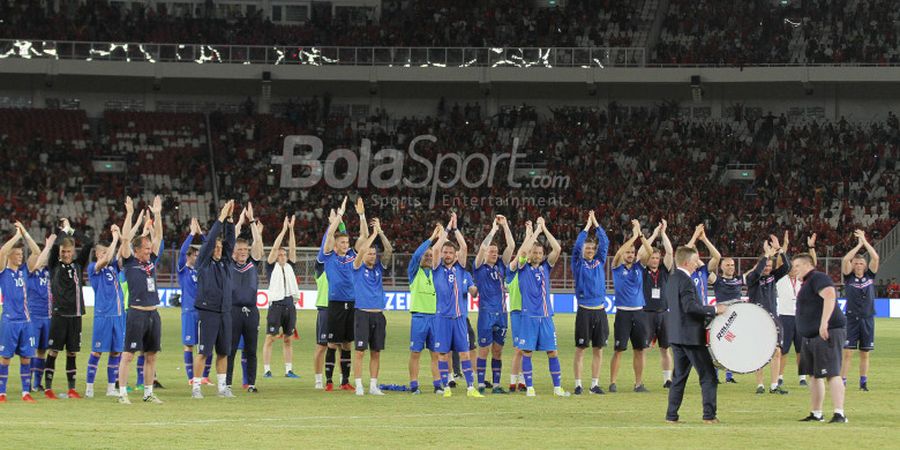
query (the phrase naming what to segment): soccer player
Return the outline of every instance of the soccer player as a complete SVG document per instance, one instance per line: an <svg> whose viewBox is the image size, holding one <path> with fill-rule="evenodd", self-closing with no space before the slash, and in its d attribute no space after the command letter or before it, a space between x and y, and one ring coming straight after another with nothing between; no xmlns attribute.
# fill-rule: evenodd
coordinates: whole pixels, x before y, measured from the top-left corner
<svg viewBox="0 0 900 450"><path fill-rule="evenodd" d="M779 372L778 384L783 386L783 376L792 344L795 351L799 373L802 338L797 331L795 318L797 294L802 286L802 281L798 278L796 267L792 267L787 277L783 278L776 283L777 301L777 309L783 332ZM807 241L809 254L815 267L817 261L815 247L816 235L815 232ZM799 386L807 386L806 375L800 375Z"/></svg>
<svg viewBox="0 0 900 450"><path fill-rule="evenodd" d="M272 376L270 363L272 348L275 340L280 338L283 343L283 356L285 367L285 378L299 378L292 370L293 351L292 346L292 338L296 325L297 316L295 302L299 297L300 293L293 266L297 262L296 243L294 231L295 217L284 218L283 227L273 244L266 262L269 275L269 295L272 300L267 315L266 336L263 353L264 365L264 377L268 378ZM287 251L282 245L285 235L289 235L289 246Z"/></svg>
<svg viewBox="0 0 900 450"><path fill-rule="evenodd" d="M468 333L466 318L468 313L466 277L465 270L460 261L465 262L467 257L467 246L462 234L457 228L457 215L453 213L446 229L439 237L432 249L432 253L441 252L441 259L433 258L433 277L436 295L436 315L434 321L435 349L439 354L438 365L445 397L452 397L452 391L449 387L449 362L450 352L456 351L460 352L461 365L467 384L467 397L484 398L475 388L469 351ZM449 242L448 237L452 233L456 240L456 244Z"/></svg>
<svg viewBox="0 0 900 450"><path fill-rule="evenodd" d="M29 256L27 260L27 305L30 318L31 334L35 340L36 356L31 359L32 391L43 391L42 381L44 374L45 359L49 343L49 337L51 310L49 298L50 294L48 262L50 246L45 243L43 251L23 227L22 227L24 233L23 237L29 249Z"/></svg>
<svg viewBox="0 0 900 450"><path fill-rule="evenodd" d="M110 397L118 396L115 386L118 376L118 369L121 353L124 349L125 327L124 295L119 280L119 267L117 259L120 231L118 225L112 225L110 231L113 239L109 245L97 244L94 248L96 261L90 263L87 268L88 278L94 293L94 315L92 345L88 363L85 397L94 398L94 384L100 359L103 353L109 353L107 364L108 385L106 395Z"/></svg>
<svg viewBox="0 0 900 450"><path fill-rule="evenodd" d="M845 383L854 351L859 349L859 388L863 391L868 391L867 378L869 367L870 353L874 348L875 331L874 326L875 309L874 305L875 291L875 279L880 263L880 257L874 248L868 241L863 230L855 230L854 235L858 241L857 245L842 259L842 272L847 303L846 307L847 335L843 353L844 362L841 375ZM867 263L864 257L858 253L864 246L871 260Z"/></svg>
<svg viewBox="0 0 900 450"><path fill-rule="evenodd" d="M508 270L506 281L506 288L509 295L510 323L510 332L513 338L513 344L515 352L513 357L509 388L509 392L521 392L526 393L527 389L524 376L522 372L522 363L523 353L519 345L521 341L522 294L519 285L518 271ZM525 240L533 233L532 221L526 221L525 226Z"/></svg>
<svg viewBox="0 0 900 450"><path fill-rule="evenodd" d="M427 348L431 356L431 370L435 394L443 394L443 388L438 368L438 359L434 346L434 319L436 311L436 294L433 279L433 254L432 247L444 231L443 226L438 223L431 236L418 247L412 256L407 269L410 289L410 313L412 314L410 328L410 355L409 362L410 390L412 394L421 394L418 379L421 352Z"/></svg>
<svg viewBox="0 0 900 450"><path fill-rule="evenodd" d="M328 339L329 347L336 349L340 348L340 361L342 376L340 390L355 390L349 383L351 360L350 344L354 338L354 309L353 262L359 253L350 247L348 233L337 230L341 224L347 200L346 196L334 217L330 217L325 239L317 256L317 261L324 264L328 283L329 302L328 307ZM360 223L360 234L356 245L368 237L368 230L362 198L357 198L356 208ZM332 391L327 384L325 391Z"/></svg>
<svg viewBox="0 0 900 450"><path fill-rule="evenodd" d="M52 384L55 373L55 364L58 353L66 349L66 372L68 384L67 398L75 399L81 398L75 389L76 369L76 354L80 351L81 341L82 318L85 309L82 294L82 277L83 270L88 261L93 244L89 239L82 239L82 247L77 256L75 254L75 241L72 237L74 232L67 218L61 220L61 228L57 234L63 238L55 241L50 253L48 261L51 281L52 311L49 341L50 351L47 359L45 373L45 395L49 400L58 398L52 390Z"/></svg>
<svg viewBox="0 0 900 450"><path fill-rule="evenodd" d="M130 365L136 353L142 352L144 357L144 373L150 380L145 380L143 398L144 402L158 404L163 403L153 392L156 370L157 353L161 350L161 320L158 312L159 298L156 282L157 255L153 253L153 249L159 249L162 243L163 229L161 212L163 203L157 195L153 200L150 211L154 222L150 236L142 236L133 237L136 227L131 227L127 221L121 235L124 244L120 246L119 255L123 260L122 269L124 276L124 283L122 287L128 307L125 330L125 350L122 356L119 368L119 403L130 404L127 392L127 385ZM129 240L132 245L126 245Z"/></svg>
<svg viewBox="0 0 900 450"><path fill-rule="evenodd" d="M244 367L246 390L250 393L257 393L256 383L258 336L260 317L256 302L259 280L258 266L263 257L262 225L254 216L252 204L248 202L247 206L242 212L235 230L236 240L234 250L234 262L231 266L232 303L230 308L231 322L231 343L226 366L226 397L230 397L227 393L231 391L234 368L234 362L240 342L244 341L241 350L241 363L247 362ZM252 244L245 238L240 236L241 228L245 221L249 223L252 239Z"/></svg>
<svg viewBox="0 0 900 450"><path fill-rule="evenodd" d="M15 222L16 230L14 234L0 249L0 290L3 294L3 308L0 320L0 403L7 403L7 385L11 358L18 354L20 358L20 377L22 389L22 400L27 403L36 403L30 394L31 382L30 360L35 354L34 343L27 304L27 288L26 284L27 268L24 264L24 246L20 241L26 233L21 223Z"/></svg>
<svg viewBox="0 0 900 450"><path fill-rule="evenodd" d="M614 325L615 350L611 363L609 392L617 392L616 382L622 354L628 347L630 339L633 351L633 368L635 376L634 392L648 392L643 382L644 351L649 345L649 335L646 316L644 311L643 278L644 266L636 257L634 245L639 238L646 254L652 254L652 248L641 230L640 223L636 220L632 220L632 237L622 245L614 256L612 273L614 284L616 311Z"/></svg>
<svg viewBox="0 0 900 450"><path fill-rule="evenodd" d="M353 265L354 288L356 303L354 327L355 351L354 375L355 381L355 395L362 396L365 392L362 382L362 366L366 350L370 351L369 371L370 375L369 395L385 395L378 386L377 380L380 364L380 353L385 348L386 322L383 312L386 302L383 285L383 273L385 269L385 263L390 264L393 252L393 248L381 228L379 218L371 221L372 230L368 237L362 241L359 247L359 257L354 260ZM380 258L373 246L376 236L380 239L383 250Z"/></svg>
<svg viewBox="0 0 900 450"><path fill-rule="evenodd" d="M575 346L574 369L575 385L573 393L580 396L583 392L582 377L584 352L590 345L592 349L591 382L590 392L596 394L605 394L599 384L600 369L602 362L602 350L608 344L609 326L605 306L606 287L605 266L609 244L609 240L606 232L596 219L594 210L588 213L587 223L577 237L572 253L572 268L577 306L575 322ZM591 228L595 228L595 237L589 240L588 238Z"/></svg>
<svg viewBox="0 0 900 450"><path fill-rule="evenodd" d="M747 285L749 301L762 307L772 316L778 330L778 337L782 336L782 327L777 315L775 288L777 282L788 274L791 264L777 238L773 234L768 241L764 242L764 253L753 270L745 275L745 281ZM770 363L771 372L769 393L786 395L788 391L778 384L780 356L780 351L777 350ZM762 394L766 392L763 382L763 370L756 370L757 394ZM773 268L776 258L779 263L777 268ZM778 341L776 347L781 348L782 343ZM785 233L785 242L788 238L787 232Z"/></svg>
<svg viewBox="0 0 900 450"><path fill-rule="evenodd" d="M822 410L824 402L826 379L830 390L834 411L831 423L846 423L847 419L844 413L844 401L845 387L840 377L842 357L841 347L846 337L846 321L836 301L836 293L829 275L814 270L813 260L810 255L801 253L793 257L793 263L797 268L797 275L804 282L797 296L796 322L798 331L804 339L801 351L801 373L812 377L810 381L811 409L810 415L800 421L824 421Z"/></svg>
<svg viewBox="0 0 900 450"><path fill-rule="evenodd" d="M649 255L641 248L638 253L638 257L646 267L643 276L643 291L645 302L644 310L646 315L649 335L648 339L651 344L655 341L659 347L662 371L664 380L663 388L670 388L672 383L672 360L669 350L668 336L666 331L665 314L668 307L664 297L665 289L670 273L674 268L674 251L670 240L666 233L667 222L663 219L648 240L651 246L660 235L665 253L664 258L658 248L653 248ZM659 266L662 260L663 266Z"/></svg>
<svg viewBox="0 0 900 450"><path fill-rule="evenodd" d="M479 295L479 311L477 321L478 347L478 356L476 362L478 389L483 393L486 387L491 387L494 394L507 394L501 385L502 353L508 328L505 293L505 281L509 263L515 249L515 243L506 218L498 214L493 222L491 229L480 246L474 262L474 279ZM500 226L504 229L505 247L501 258L498 246L492 242ZM487 354L491 352L492 383L486 383L485 378L487 363Z"/></svg>
<svg viewBox="0 0 900 450"><path fill-rule="evenodd" d="M561 246L546 227L543 217L537 219L533 232L529 234L517 253L517 259L511 262L510 270L518 272L518 277L522 298L522 311L520 321L519 345L523 353L522 368L526 385L526 396L534 397L532 356L534 351L547 351L550 374L554 388L554 396L567 397L571 395L561 387L561 369L557 349L557 339L553 317L553 306L550 300L551 281L550 274L552 267L558 260L561 253ZM550 254L544 257L544 245L536 240L543 233L551 249Z"/></svg>
<svg viewBox="0 0 900 450"><path fill-rule="evenodd" d="M324 389L326 385L330 385L333 390L333 375L336 349L328 347L327 333L328 311L328 283L324 263L315 260L315 278L317 290L316 299L317 316L316 325L316 346L314 354L315 389ZM291 240L292 254L296 257L293 227L291 227ZM264 346L264 360L268 361L266 354L266 349ZM334 217L335 211L330 210L330 218ZM271 351L271 345L267 350L270 359ZM323 383L323 368L325 373L325 383ZM327 238L323 234L322 242ZM268 258L272 258L271 252ZM290 341L284 341L286 345ZM267 344L269 339L267 335Z"/></svg>
<svg viewBox="0 0 900 450"><path fill-rule="evenodd" d="M183 242L180 249L177 264L177 280L182 292L181 299L181 310L182 338L185 369L189 384L193 382L194 374L194 357L193 348L198 342L199 329L197 312L195 306L198 289L198 273L196 269L197 256L199 252L198 248L192 246L195 235L201 244L205 241L199 222L196 218L192 218L189 233ZM211 358L207 358L203 368L202 384L209 384L208 376L211 364Z"/></svg>
<svg viewBox="0 0 900 450"><path fill-rule="evenodd" d="M234 261L232 256L235 245L235 229L232 217L234 206L234 200L229 200L223 206L216 221L212 226L200 250L197 261L199 285L198 301L195 305L199 319L199 354L195 357L194 366L199 367L214 351L216 355L215 365L217 376L217 395L224 398L234 398L233 392L227 388L227 359L231 352L232 338L231 310L232 304L232 277ZM202 399L201 386L202 379L195 374L192 389L192 399ZM219 238L224 229L224 238Z"/></svg>

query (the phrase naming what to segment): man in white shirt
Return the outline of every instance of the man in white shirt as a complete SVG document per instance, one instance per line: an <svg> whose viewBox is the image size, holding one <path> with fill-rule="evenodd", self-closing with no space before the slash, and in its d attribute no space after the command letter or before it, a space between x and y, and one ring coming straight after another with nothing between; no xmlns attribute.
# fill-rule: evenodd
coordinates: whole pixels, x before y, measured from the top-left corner
<svg viewBox="0 0 900 450"><path fill-rule="evenodd" d="M802 281L797 276L796 270L792 269L788 276L780 279L776 284L777 306L777 312L783 327L783 331L780 360L780 373L778 379L779 387L783 384L784 369L786 365L791 346L793 345L799 369L802 336L797 332L795 318L797 294L802 286ZM816 234L812 234L807 241L809 247L808 252L813 259L813 265L817 264L815 248ZM799 386L807 386L806 375L799 375Z"/></svg>

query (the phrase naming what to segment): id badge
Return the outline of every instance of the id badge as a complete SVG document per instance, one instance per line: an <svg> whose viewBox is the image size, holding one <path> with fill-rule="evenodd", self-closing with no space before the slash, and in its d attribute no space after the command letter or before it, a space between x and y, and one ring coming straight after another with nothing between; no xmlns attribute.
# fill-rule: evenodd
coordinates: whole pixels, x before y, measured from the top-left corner
<svg viewBox="0 0 900 450"><path fill-rule="evenodd" d="M658 288L652 288L651 293L651 297L654 299L660 299L661 297L661 290Z"/></svg>
<svg viewBox="0 0 900 450"><path fill-rule="evenodd" d="M155 281L152 277L148 277L147 280L147 291L150 292L156 292Z"/></svg>

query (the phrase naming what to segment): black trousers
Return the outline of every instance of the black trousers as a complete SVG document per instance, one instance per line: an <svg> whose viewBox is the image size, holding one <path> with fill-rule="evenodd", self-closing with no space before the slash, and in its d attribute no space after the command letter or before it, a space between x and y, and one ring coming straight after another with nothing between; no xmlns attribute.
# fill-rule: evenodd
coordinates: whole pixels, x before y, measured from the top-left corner
<svg viewBox="0 0 900 450"><path fill-rule="evenodd" d="M686 383L692 366L699 375L701 388L704 420L716 418L717 388L718 381L712 359L706 346L692 345L670 344L673 351L674 375L669 393L666 420L679 420L678 412L682 402Z"/></svg>
<svg viewBox="0 0 900 450"><path fill-rule="evenodd" d="M255 306L249 307L233 306L231 315L232 317L232 339L231 352L228 357L227 364L227 376L226 384L230 386L232 383L234 368L234 363L240 340L243 336L243 341L242 358L247 359L247 380L250 385L255 385L257 369L257 359L258 333L260 320L259 309Z"/></svg>

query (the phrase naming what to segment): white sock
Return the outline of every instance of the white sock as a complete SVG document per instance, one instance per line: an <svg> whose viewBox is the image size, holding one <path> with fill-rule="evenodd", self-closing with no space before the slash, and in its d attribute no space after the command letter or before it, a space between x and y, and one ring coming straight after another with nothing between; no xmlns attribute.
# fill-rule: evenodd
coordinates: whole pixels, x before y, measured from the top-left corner
<svg viewBox="0 0 900 450"><path fill-rule="evenodd" d="M662 371L664 379L664 380L669 381L673 380L672 379L672 371L670 370L664 370Z"/></svg>
<svg viewBox="0 0 900 450"><path fill-rule="evenodd" d="M817 418L821 418L822 416L822 411L820 410L815 410L817 411L812 411L812 414Z"/></svg>
<svg viewBox="0 0 900 450"><path fill-rule="evenodd" d="M153 383L148 383L150 384L145 384L144 391L144 397L148 397L152 395L153 395Z"/></svg>
<svg viewBox="0 0 900 450"><path fill-rule="evenodd" d="M109 391L113 391L115 388L115 383L108 383L108 386L107 390Z"/></svg>
<svg viewBox="0 0 900 450"><path fill-rule="evenodd" d="M598 386L599 384L599 378L592 378L591 386L592 388Z"/></svg>
<svg viewBox="0 0 900 450"><path fill-rule="evenodd" d="M226 386L226 374L217 374L217 386L219 391L224 391Z"/></svg>
<svg viewBox="0 0 900 450"><path fill-rule="evenodd" d="M199 390L201 386L202 380L202 378L200 377L196 377L196 375L193 379L192 388L196 390Z"/></svg>
<svg viewBox="0 0 900 450"><path fill-rule="evenodd" d="M291 372L292 370L292 363L285 363L285 373Z"/></svg>
<svg viewBox="0 0 900 450"><path fill-rule="evenodd" d="M762 384L758 384L758 388L764 388L764 385Z"/></svg>
<svg viewBox="0 0 900 450"><path fill-rule="evenodd" d="M582 383L580 379L575 379L574 382L575 387L582 387Z"/></svg>
<svg viewBox="0 0 900 450"><path fill-rule="evenodd" d="M838 414L842 416L844 415L844 410L842 409L835 409L834 412L836 414Z"/></svg>
<svg viewBox="0 0 900 450"><path fill-rule="evenodd" d="M519 374L518 375L518 382L521 384L525 384L525 379L523 374L521 373Z"/></svg>
<svg viewBox="0 0 900 450"><path fill-rule="evenodd" d="M773 383L771 384L770 385L770 389L774 390L775 389L778 387L778 383Z"/></svg>
<svg viewBox="0 0 900 450"><path fill-rule="evenodd" d="M807 376L805 375L800 375L800 379L801 381L805 381L807 378Z"/></svg>
<svg viewBox="0 0 900 450"><path fill-rule="evenodd" d="M363 388L362 379L360 378L356 378L355 381L355 385L357 389L361 389Z"/></svg>
<svg viewBox="0 0 900 450"><path fill-rule="evenodd" d="M88 389L93 390L94 384L92 383L86 383L86 389Z"/></svg>
<svg viewBox="0 0 900 450"><path fill-rule="evenodd" d="M378 389L378 387L377 378L371 378L370 381L370 390L374 390Z"/></svg>
<svg viewBox="0 0 900 450"><path fill-rule="evenodd" d="M30 393L29 391L23 391L25 392L21 392L23 393L21 394L23 398L27 395L31 394Z"/></svg>
<svg viewBox="0 0 900 450"><path fill-rule="evenodd" d="M317 384L321 384L323 381L323 374L319 373L315 374L315 381Z"/></svg>
<svg viewBox="0 0 900 450"><path fill-rule="evenodd" d="M120 386L119 391L120 396L127 396L127 387L125 386Z"/></svg>
<svg viewBox="0 0 900 450"><path fill-rule="evenodd" d="M513 374L511 374L510 377L510 385L513 385L517 384L517 375Z"/></svg>
<svg viewBox="0 0 900 450"><path fill-rule="evenodd" d="M264 364L264 373L267 372L271 372L271 368L269 364Z"/></svg>

